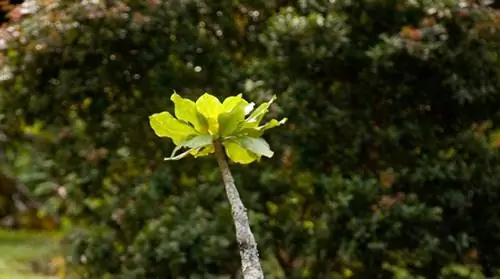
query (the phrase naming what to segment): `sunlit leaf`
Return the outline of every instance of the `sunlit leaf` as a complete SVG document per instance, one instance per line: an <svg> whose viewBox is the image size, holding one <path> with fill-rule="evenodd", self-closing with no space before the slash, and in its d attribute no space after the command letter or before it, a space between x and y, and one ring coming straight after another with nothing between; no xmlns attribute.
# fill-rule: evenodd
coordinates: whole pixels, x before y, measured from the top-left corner
<svg viewBox="0 0 500 279"><path fill-rule="evenodd" d="M166 137L171 138L176 145L178 145L185 141L189 137L197 134L196 130L191 126L180 121L176 119L168 112L162 112L154 114L149 117L150 124L157 136L162 137Z"/></svg>
<svg viewBox="0 0 500 279"><path fill-rule="evenodd" d="M246 104L247 106L248 102L242 98L242 94L237 94L239 95L227 97L223 102L222 105L222 111L226 112L230 111L234 108L242 103Z"/></svg>
<svg viewBox="0 0 500 279"><path fill-rule="evenodd" d="M259 157L255 154L243 147L236 141L230 140L231 141L227 141L223 142L224 147L227 155L231 161L242 164L248 164L258 159Z"/></svg>
<svg viewBox="0 0 500 279"><path fill-rule="evenodd" d="M204 116L208 123L208 131L213 135L217 135L219 127L218 118L219 114L223 111L223 107L219 100L214 96L206 93L200 96L196 102L196 108L198 112Z"/></svg>
<svg viewBox="0 0 500 279"><path fill-rule="evenodd" d="M171 155L167 160L178 160L190 154L196 157L205 156L215 152L213 144L214 140L220 141L224 145L226 153L230 160L237 163L246 164L260 160L261 156L272 157L273 153L268 143L260 137L265 130L281 125L286 122L286 118L280 121L274 119L263 125L260 124L269 107L276 98L275 96L268 102L259 106L255 111L254 104L243 99L242 94L226 98L222 103L216 97L206 93L199 97L196 102L183 98L175 92L170 98L175 106L175 118L168 112L157 113L150 116L150 123L156 134L161 137L170 137L176 145ZM178 154L184 148L189 149Z"/></svg>
<svg viewBox="0 0 500 279"><path fill-rule="evenodd" d="M201 133L207 133L208 125L205 118L197 111L196 104L191 100L183 98L175 92L171 97L171 99L175 106L175 115L178 119L186 121L192 124L197 131Z"/></svg>
<svg viewBox="0 0 500 279"><path fill-rule="evenodd" d="M255 105L256 104L252 102L245 106L244 110L245 116L249 114L249 113L253 111Z"/></svg>
<svg viewBox="0 0 500 279"><path fill-rule="evenodd" d="M260 156L264 156L269 158L273 156L274 152L272 151L271 150L269 144L262 138L247 137L243 137L238 139L242 147L243 147Z"/></svg>
<svg viewBox="0 0 500 279"><path fill-rule="evenodd" d="M199 112L206 117L217 117L220 112L222 112L222 107L223 107L219 100L214 96L207 93L206 93L201 96L200 96L196 102L196 107Z"/></svg>
<svg viewBox="0 0 500 279"><path fill-rule="evenodd" d="M242 94L238 94L237 96L231 96L225 99L223 103L223 111L226 112L230 111L236 107L237 106L241 106L243 103L244 109L244 114L247 115L252 111L255 105L252 101L252 103L248 103L244 98L243 100Z"/></svg>
<svg viewBox="0 0 500 279"><path fill-rule="evenodd" d="M288 119L287 118L283 118L283 119L279 121L275 119L270 120L269 122L259 127L258 130L263 133L265 131L269 129L274 128L281 125L285 124Z"/></svg>
<svg viewBox="0 0 500 279"><path fill-rule="evenodd" d="M279 121L275 119L270 120L269 122L261 126L253 127L245 126L243 125L235 134L239 136L240 136L261 137L265 131L278 126L285 124L287 120L287 118L283 118L283 119Z"/></svg>
<svg viewBox="0 0 500 279"><path fill-rule="evenodd" d="M270 106L276 99L276 96L274 96L266 103L264 103L258 106L249 116L246 121L253 126L257 126L261 123L260 122L266 113L267 113Z"/></svg>

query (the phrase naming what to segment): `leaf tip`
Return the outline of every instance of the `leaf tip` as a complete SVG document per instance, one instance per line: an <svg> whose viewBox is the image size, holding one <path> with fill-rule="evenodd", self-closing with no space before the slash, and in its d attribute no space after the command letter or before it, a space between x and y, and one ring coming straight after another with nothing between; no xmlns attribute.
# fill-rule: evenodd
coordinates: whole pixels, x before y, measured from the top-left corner
<svg viewBox="0 0 500 279"><path fill-rule="evenodd" d="M255 104L256 103L252 102L250 103L246 106L244 108L244 114L245 116L252 112L254 110Z"/></svg>
<svg viewBox="0 0 500 279"><path fill-rule="evenodd" d="M174 90L170 98L171 101L175 101L173 100L179 97L181 96Z"/></svg>

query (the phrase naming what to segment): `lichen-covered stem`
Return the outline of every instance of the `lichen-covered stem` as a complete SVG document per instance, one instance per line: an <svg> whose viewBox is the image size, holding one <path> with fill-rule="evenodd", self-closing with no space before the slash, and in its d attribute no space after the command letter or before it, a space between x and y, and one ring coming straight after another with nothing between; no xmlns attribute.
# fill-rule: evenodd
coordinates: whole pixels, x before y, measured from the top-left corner
<svg viewBox="0 0 500 279"><path fill-rule="evenodd" d="M231 207L232 215L236 231L236 236L239 247L242 265L242 273L244 279L263 279L264 277L263 271L259 259L259 255L256 241L250 227L247 214L247 211L241 200L233 178L229 168L221 142L214 142L215 154L221 172L225 187L227 196Z"/></svg>

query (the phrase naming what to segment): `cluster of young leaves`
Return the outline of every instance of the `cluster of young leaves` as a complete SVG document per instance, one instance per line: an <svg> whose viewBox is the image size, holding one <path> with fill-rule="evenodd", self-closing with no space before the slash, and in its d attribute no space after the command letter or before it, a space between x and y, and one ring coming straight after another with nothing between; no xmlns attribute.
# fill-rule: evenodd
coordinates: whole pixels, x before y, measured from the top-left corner
<svg viewBox="0 0 500 279"><path fill-rule="evenodd" d="M209 155L215 151L214 142L220 142L224 146L227 156L234 162L242 164L248 164L257 160L264 156L269 158L273 156L273 152L266 140L261 137L266 130L276 127L285 123L287 118L280 120L273 119L261 126L261 121L277 97L273 96L267 103L260 104L254 111L255 104L244 99L241 94L228 97L222 102L216 97L208 93L203 94L195 102L182 97L174 92L171 99L175 107L175 117L167 111L153 114L149 118L150 124L157 136L170 138L176 146L170 157L164 160L178 160L190 154L196 157ZM183 148L189 149L177 156L177 152Z"/></svg>

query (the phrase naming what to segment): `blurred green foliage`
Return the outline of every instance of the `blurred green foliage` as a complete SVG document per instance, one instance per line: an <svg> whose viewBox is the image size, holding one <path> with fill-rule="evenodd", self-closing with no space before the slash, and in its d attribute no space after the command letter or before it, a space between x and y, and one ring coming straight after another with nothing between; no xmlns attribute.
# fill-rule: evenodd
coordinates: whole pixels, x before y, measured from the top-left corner
<svg viewBox="0 0 500 279"><path fill-rule="evenodd" d="M6 166L15 166L27 148L35 148L31 163L15 172L19 177L32 168L43 169L43 182L32 179L25 182L47 199L48 207L69 217L79 228L68 238L72 248L67 260L76 265L83 278L98 278L106 275L118 278L238 278L239 260L229 211L214 160L208 159L164 163L162 159L173 147L169 141L157 141L148 125L147 116L158 111L171 110L169 98L173 90L192 99L207 91L222 98L242 92L246 99L259 103L277 94L280 102L272 107L269 118L285 112L290 121L276 134L265 137L275 149L275 158L250 167L232 166L243 200L247 205L268 278L491 278L500 274L500 160L498 132L500 113L499 21L496 11L472 1L425 0L413 1L380 0L220 1L207 0L139 1L38 1L38 12L22 17L2 29L1 79L0 98L2 132L6 134ZM28 133L35 136L28 144L23 137Z"/></svg>

